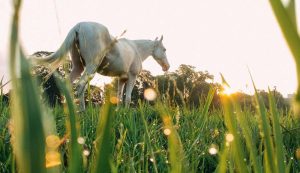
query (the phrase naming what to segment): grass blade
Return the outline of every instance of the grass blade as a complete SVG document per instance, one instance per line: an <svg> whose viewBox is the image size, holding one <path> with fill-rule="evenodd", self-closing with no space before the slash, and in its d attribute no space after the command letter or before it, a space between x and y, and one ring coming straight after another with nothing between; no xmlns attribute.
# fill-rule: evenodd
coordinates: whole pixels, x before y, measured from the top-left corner
<svg viewBox="0 0 300 173"><path fill-rule="evenodd" d="M241 144L241 138L239 137L237 124L237 120L235 119L235 115L236 111L234 111L234 107L235 101L233 101L230 95L222 94L221 95L221 102L223 107L224 113L224 119L228 132L228 134L233 135L233 137L232 141L228 141L227 140L228 144L232 145L233 151L232 149L234 160L237 166L237 170L239 170L239 172L244 172L246 165L244 161L245 155L244 151ZM222 74L220 74L222 79L222 82L223 86L229 87L229 85Z"/></svg>
<svg viewBox="0 0 300 173"><path fill-rule="evenodd" d="M214 96L216 89L212 87L210 87L210 89L208 93L207 99L205 103L204 108L203 108L201 113L202 115L202 116L206 117L208 113L209 108L214 97Z"/></svg>
<svg viewBox="0 0 300 173"><path fill-rule="evenodd" d="M164 126L164 135L166 135L168 139L168 140L169 162L171 167L170 172L173 173L178 173L185 172L186 166L184 163L185 162L185 158L182 144L181 140L178 134L176 129L174 127L172 121L172 119L164 107L163 107L161 103L157 103L156 107L159 112L163 122Z"/></svg>
<svg viewBox="0 0 300 173"><path fill-rule="evenodd" d="M227 158L229 150L228 148L224 148L223 152L219 154L221 155L219 157L220 160L218 164L218 167L217 167L215 172L220 173L226 173L227 167Z"/></svg>
<svg viewBox="0 0 300 173"><path fill-rule="evenodd" d="M252 162L253 165L253 169L255 173L259 173L263 172L261 170L262 165L259 164L257 153L258 153L257 149L251 135L252 131L249 126L247 121L245 113L243 113L239 104L234 100L234 106L237 113L237 119L239 123L245 138L246 148L247 146L249 153L250 151L250 158Z"/></svg>
<svg viewBox="0 0 300 173"><path fill-rule="evenodd" d="M109 100L110 96L109 91L106 95L106 100L104 105L101 111L97 133L96 146L97 150L95 163L95 167L93 171L94 173L107 172L112 172L111 165L112 155L111 157L113 143L112 145L112 135L113 135L112 131L114 118L115 114L115 110L113 106L111 104Z"/></svg>
<svg viewBox="0 0 300 173"><path fill-rule="evenodd" d="M284 7L281 1L282 0L269 0L270 3L272 8L280 27L283 34L292 53L296 64L297 75L298 85L296 96L295 98L299 106L300 102L300 40L295 22L296 20L294 12L295 10L294 2L293 0L291 1L289 7L288 5L288 10Z"/></svg>
<svg viewBox="0 0 300 173"><path fill-rule="evenodd" d="M14 131L15 140L14 147L17 159L18 169L22 172L45 172L45 141L42 124L41 115L41 109L37 91L38 91L35 81L32 78L29 70L29 66L22 51L19 47L18 38L18 32L19 12L21 5L21 0L13 1L14 5L14 11L12 21L11 35L10 42L10 72L12 79L13 92L12 93L12 101L11 105L12 107L11 112L15 130ZM20 80L17 81L16 62L20 62L21 76Z"/></svg>
<svg viewBox="0 0 300 173"><path fill-rule="evenodd" d="M78 137L79 130L76 126L77 123L75 109L72 97L66 83L63 83L61 79L58 77L56 77L56 82L58 86L62 93L65 97L67 105L67 113L69 122L66 122L69 124L70 128L70 149L69 166L69 172L75 173L79 173L83 171L82 164L82 150L80 146L77 141Z"/></svg>
<svg viewBox="0 0 300 173"><path fill-rule="evenodd" d="M45 141L44 130L42 124L42 113L41 104L38 95L38 90L37 86L35 82L32 78L29 69L29 65L21 51L20 55L21 65L21 79L17 82L13 82L17 85L14 85L13 98L12 112L14 125L16 130L15 136L16 140L15 143L15 147L17 158L17 162L19 169L23 172L45 172Z"/></svg>
<svg viewBox="0 0 300 173"><path fill-rule="evenodd" d="M296 9L295 11L295 0L289 0L288 6L286 8L289 16L291 20L294 25L295 29L297 30L298 27L297 26Z"/></svg>
<svg viewBox="0 0 300 173"><path fill-rule="evenodd" d="M221 101L223 106L224 112L224 116L225 124L228 130L228 133L233 135L234 138L230 145L232 145L233 150L232 150L234 158L237 168L239 172L244 172L246 167L246 165L244 161L245 155L244 151L241 144L241 140L237 132L238 132L237 125L237 121L233 118L235 117L233 107L234 109L233 104L230 99L230 96L224 95L221 97Z"/></svg>
<svg viewBox="0 0 300 173"><path fill-rule="evenodd" d="M153 150L151 143L150 136L148 128L147 122L145 118L145 114L142 103L140 101L139 103L139 108L141 115L142 120L145 128L146 134L145 132L147 146L149 147L150 153L152 158L154 170L155 173L158 173L157 163Z"/></svg>
<svg viewBox="0 0 300 173"><path fill-rule="evenodd" d="M216 93L216 88L213 88L211 87L208 93L207 98L205 102L204 108L203 108L201 112L201 116L205 117L203 119L204 123L203 121L203 127L208 119L208 111L212 101L214 97L215 91ZM189 150L185 150L188 152L186 152L187 156L192 152L189 151L191 151L194 146L195 148L195 146L203 134L200 133L195 139L191 146ZM197 127L200 128L202 127Z"/></svg>
<svg viewBox="0 0 300 173"><path fill-rule="evenodd" d="M252 75L251 77L252 81L255 92L255 97L256 103L258 106L258 111L261 122L261 131L266 153L264 158L266 159L265 162L267 166L264 168L269 172L278 172L278 169L274 166L276 166L274 162L274 152L273 141L271 137L271 132L267 116L267 113L266 108L262 99L258 94L256 87L252 78Z"/></svg>
<svg viewBox="0 0 300 173"><path fill-rule="evenodd" d="M279 172L284 172L285 170L285 166L284 162L285 158L284 157L283 142L282 133L280 129L279 119L279 115L275 102L274 98L269 88L268 100L269 99L270 108L271 114L271 118L273 126L274 143L275 147L276 159L274 159L279 170Z"/></svg>

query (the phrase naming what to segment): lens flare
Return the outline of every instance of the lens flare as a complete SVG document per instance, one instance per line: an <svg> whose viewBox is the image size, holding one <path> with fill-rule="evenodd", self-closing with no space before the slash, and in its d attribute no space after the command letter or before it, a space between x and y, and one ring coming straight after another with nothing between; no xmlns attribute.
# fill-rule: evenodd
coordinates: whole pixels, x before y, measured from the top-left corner
<svg viewBox="0 0 300 173"><path fill-rule="evenodd" d="M295 154L296 157L299 161L300 159L300 148L297 148Z"/></svg>
<svg viewBox="0 0 300 173"><path fill-rule="evenodd" d="M89 156L90 155L90 151L86 149L84 150L83 151L83 155L85 156Z"/></svg>
<svg viewBox="0 0 300 173"><path fill-rule="evenodd" d="M47 147L52 148L57 148L60 144L60 138L58 136L54 135L50 135L46 137L46 143Z"/></svg>
<svg viewBox="0 0 300 173"><path fill-rule="evenodd" d="M167 129L164 129L163 133L167 136L169 136L171 134L171 130L169 128L165 128Z"/></svg>
<svg viewBox="0 0 300 173"><path fill-rule="evenodd" d="M150 88L149 88L145 90L144 93L144 98L149 101L152 101L156 99L157 95L157 94L154 89Z"/></svg>
<svg viewBox="0 0 300 173"><path fill-rule="evenodd" d="M46 168L48 168L60 165L61 163L60 157L61 157L59 152L55 151L50 151L46 153Z"/></svg>
<svg viewBox="0 0 300 173"><path fill-rule="evenodd" d="M236 90L232 89L232 88L225 85L223 86L224 90L220 92L222 93L220 94L227 95L228 95L228 96L233 94L237 92Z"/></svg>
<svg viewBox="0 0 300 173"><path fill-rule="evenodd" d="M234 138L233 134L229 133L225 135L227 136L225 137L227 142L229 142L229 143L233 141L234 139Z"/></svg>
<svg viewBox="0 0 300 173"><path fill-rule="evenodd" d="M212 155L216 155L218 152L217 146L216 145L212 145L209 149L208 152Z"/></svg>
<svg viewBox="0 0 300 173"><path fill-rule="evenodd" d="M78 137L77 142L82 145L85 143L85 139L82 137Z"/></svg>
<svg viewBox="0 0 300 173"><path fill-rule="evenodd" d="M118 97L112 96L114 97L110 97L110 102L113 104L118 104L119 102L119 101Z"/></svg>
<svg viewBox="0 0 300 173"><path fill-rule="evenodd" d="M152 162L154 162L154 158L152 158L148 159Z"/></svg>

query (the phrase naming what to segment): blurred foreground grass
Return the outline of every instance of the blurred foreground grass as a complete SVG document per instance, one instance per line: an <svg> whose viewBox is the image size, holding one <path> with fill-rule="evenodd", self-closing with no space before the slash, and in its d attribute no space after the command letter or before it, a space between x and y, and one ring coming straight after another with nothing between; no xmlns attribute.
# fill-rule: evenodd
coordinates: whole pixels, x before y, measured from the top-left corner
<svg viewBox="0 0 300 173"><path fill-rule="evenodd" d="M165 117L161 117L161 109L144 103L138 108L119 108L116 112L110 128L106 127L102 131L108 130L110 135L100 140L99 133L99 123L104 123L103 119L104 113L97 107L88 107L85 113L77 116L77 127L81 127L75 140L81 150L74 156L71 152L71 137L69 136L70 128L66 123L69 119L65 112L63 107L56 107L49 116L54 117L55 129L60 140L58 150L60 154L60 164L49 167L48 171L54 168L59 172L70 170L73 162L78 162L82 167L82 172L91 172L99 162L106 162L105 166L112 172L156 172L212 172L216 169L220 172L231 170L235 172L268 172L268 166L273 164L272 171L281 165L293 172L299 172L300 168L299 161L299 152L300 140L299 129L294 130L300 125L291 114L286 116L279 116L280 126L285 128L278 133L270 132L268 139L263 130L264 125L259 114L248 111L240 111L234 112L232 103L228 98L224 98L229 110L213 110L204 115L203 108L197 109L184 109L164 107ZM1 112L0 149L0 172L12 172L16 166L10 141L12 137L7 129L10 124L9 107L5 106L0 108ZM267 159L268 152L265 143L267 139L271 142L272 159ZM273 119L269 119L265 128L275 128L278 124L273 123ZM277 134L282 135L282 145L277 146ZM43 152L38 150L36 144L33 143L34 153ZM105 144L105 149L99 148L100 141ZM276 160L278 152L283 154ZM98 156L102 153L105 157ZM272 115L268 112L268 118ZM69 159L73 156L77 159ZM173 161L177 164L172 166ZM79 161L78 158L83 158ZM269 161L274 163L267 163Z"/></svg>
<svg viewBox="0 0 300 173"><path fill-rule="evenodd" d="M105 172L228 172L300 172L299 164L300 154L299 120L294 117L292 111L287 115L283 115L281 110L277 110L275 100L270 92L269 97L269 110L267 110L260 97L256 94L257 112L242 110L233 96L223 94L222 101L223 108L219 110L209 109L212 98L215 91L212 87L202 106L196 109L184 107L172 107L158 100L152 106L147 103L140 102L137 108L116 107L110 101L111 93L107 92L105 104L101 108L89 106L84 113L77 114L72 95L67 83L57 80L66 101L63 107L56 107L51 111L40 99L40 93L35 80L30 73L30 66L25 58L18 40L18 24L20 4L20 0L13 1L15 9L13 17L10 50L10 62L13 91L10 106L0 102L0 172ZM271 1L274 8L279 1ZM21 66L16 67L17 61ZM17 78L18 71L21 78Z"/></svg>

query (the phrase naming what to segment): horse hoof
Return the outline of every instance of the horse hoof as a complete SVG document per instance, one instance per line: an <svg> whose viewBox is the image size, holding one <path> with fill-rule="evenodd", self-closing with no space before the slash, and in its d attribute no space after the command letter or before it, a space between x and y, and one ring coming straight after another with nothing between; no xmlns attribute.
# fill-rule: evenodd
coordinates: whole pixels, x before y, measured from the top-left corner
<svg viewBox="0 0 300 173"><path fill-rule="evenodd" d="M80 100L78 99L74 99L75 104L79 104L80 102Z"/></svg>
<svg viewBox="0 0 300 173"><path fill-rule="evenodd" d="M77 110L76 113L80 114L84 112L84 110Z"/></svg>
<svg viewBox="0 0 300 173"><path fill-rule="evenodd" d="M83 113L85 110L85 108L80 108L75 112L79 113Z"/></svg>

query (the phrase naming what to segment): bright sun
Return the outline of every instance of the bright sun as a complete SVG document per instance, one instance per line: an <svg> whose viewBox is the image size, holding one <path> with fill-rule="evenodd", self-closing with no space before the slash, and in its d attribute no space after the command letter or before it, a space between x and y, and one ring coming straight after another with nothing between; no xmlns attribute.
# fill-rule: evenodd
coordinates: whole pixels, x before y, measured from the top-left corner
<svg viewBox="0 0 300 173"><path fill-rule="evenodd" d="M236 90L231 88L227 86L224 86L224 90L220 93L227 95L231 95L237 92Z"/></svg>

